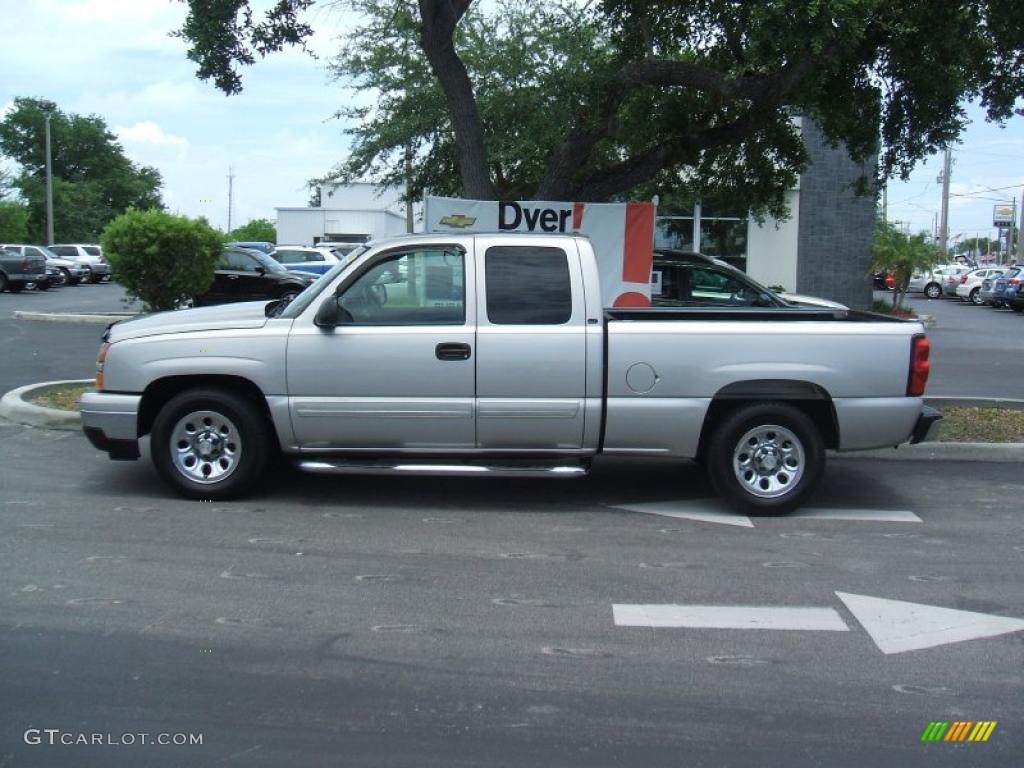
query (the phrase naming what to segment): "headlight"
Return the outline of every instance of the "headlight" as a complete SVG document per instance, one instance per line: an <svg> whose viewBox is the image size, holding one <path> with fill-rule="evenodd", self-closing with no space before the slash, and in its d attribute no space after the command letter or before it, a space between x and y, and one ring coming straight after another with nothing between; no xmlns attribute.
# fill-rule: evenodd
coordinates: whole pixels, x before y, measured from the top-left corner
<svg viewBox="0 0 1024 768"><path fill-rule="evenodd" d="M99 350L96 363L95 387L99 391L103 391L105 382L104 377L104 368L105 362L110 346L109 342L103 342Z"/></svg>

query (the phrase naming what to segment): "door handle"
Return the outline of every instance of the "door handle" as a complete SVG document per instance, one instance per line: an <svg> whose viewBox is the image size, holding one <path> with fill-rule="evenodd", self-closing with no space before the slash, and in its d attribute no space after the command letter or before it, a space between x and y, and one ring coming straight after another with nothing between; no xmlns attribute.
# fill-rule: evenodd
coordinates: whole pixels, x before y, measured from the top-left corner
<svg viewBox="0 0 1024 768"><path fill-rule="evenodd" d="M235 274L228 274L226 277L230 280L235 280L239 279L239 275Z"/></svg>
<svg viewBox="0 0 1024 768"><path fill-rule="evenodd" d="M439 360L448 361L458 361L470 359L471 354L471 348L469 344L463 343L441 343L436 345L435 352L436 356Z"/></svg>

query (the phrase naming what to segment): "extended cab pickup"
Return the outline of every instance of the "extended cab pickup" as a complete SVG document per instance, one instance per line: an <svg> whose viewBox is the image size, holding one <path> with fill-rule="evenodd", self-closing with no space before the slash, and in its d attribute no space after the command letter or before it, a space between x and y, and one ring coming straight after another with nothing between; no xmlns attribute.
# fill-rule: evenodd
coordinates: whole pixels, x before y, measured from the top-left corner
<svg viewBox="0 0 1024 768"><path fill-rule="evenodd" d="M348 264L340 264L291 302L257 302L149 315L110 326L99 351L96 392L81 397L82 428L93 444L115 459L139 458L139 439L148 434L155 468L176 491L190 498L230 498L253 488L279 449L306 470L327 473L423 473L570 476L584 473L596 454L696 459L705 465L716 491L735 506L751 512L785 512L803 502L821 479L826 449L856 450L931 439L941 417L921 402L928 371L928 345L921 325L843 309L791 305L737 273L723 277L692 271L682 261L662 288L662 307L604 310L591 242L581 236L506 234L408 236L369 244Z"/></svg>

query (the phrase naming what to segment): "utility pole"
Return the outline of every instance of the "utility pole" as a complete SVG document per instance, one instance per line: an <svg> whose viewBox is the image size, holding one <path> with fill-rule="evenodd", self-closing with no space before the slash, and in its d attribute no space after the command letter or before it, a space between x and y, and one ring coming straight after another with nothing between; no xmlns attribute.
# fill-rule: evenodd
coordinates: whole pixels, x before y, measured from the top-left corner
<svg viewBox="0 0 1024 768"><path fill-rule="evenodd" d="M943 172L941 178L943 187L942 188L941 220L939 234L939 246L944 257L946 256L948 244L948 220L949 194L951 167L951 151L948 147L945 151Z"/></svg>
<svg viewBox="0 0 1024 768"><path fill-rule="evenodd" d="M46 206L47 228L47 245L52 245L54 242L54 224L52 184L51 136L50 127L50 122L51 116L48 111L45 115L45 139L46 161Z"/></svg>
<svg viewBox="0 0 1024 768"><path fill-rule="evenodd" d="M228 189L228 202L227 225L227 231L229 234L232 230L232 217L233 195L233 177L234 179L233 169L229 165L228 180L229 184Z"/></svg>
<svg viewBox="0 0 1024 768"><path fill-rule="evenodd" d="M410 143L405 146L405 164L406 186L406 203L405 208L407 233L414 233L414 227L413 204L410 194L410 188L412 176L412 149Z"/></svg>
<svg viewBox="0 0 1024 768"><path fill-rule="evenodd" d="M883 223L887 223L887 183L883 186L882 195L882 219Z"/></svg>

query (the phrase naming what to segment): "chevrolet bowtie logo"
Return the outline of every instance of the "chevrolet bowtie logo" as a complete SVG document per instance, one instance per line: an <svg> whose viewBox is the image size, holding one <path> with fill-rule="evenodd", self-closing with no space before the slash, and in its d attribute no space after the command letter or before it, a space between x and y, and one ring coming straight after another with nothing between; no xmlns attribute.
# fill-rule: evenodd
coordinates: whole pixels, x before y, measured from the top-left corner
<svg viewBox="0 0 1024 768"><path fill-rule="evenodd" d="M462 228L470 226L474 224L477 218L460 214L452 214L444 217L440 219L440 224L456 228Z"/></svg>

